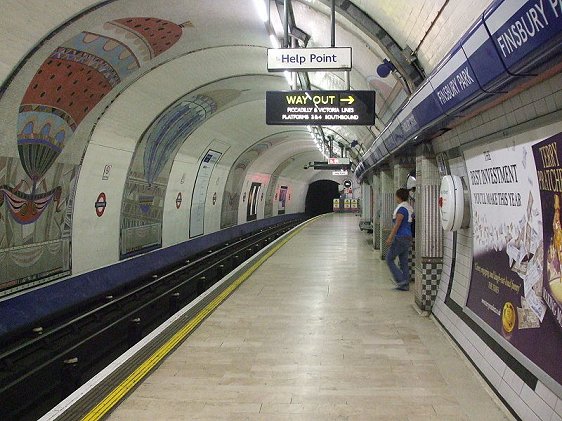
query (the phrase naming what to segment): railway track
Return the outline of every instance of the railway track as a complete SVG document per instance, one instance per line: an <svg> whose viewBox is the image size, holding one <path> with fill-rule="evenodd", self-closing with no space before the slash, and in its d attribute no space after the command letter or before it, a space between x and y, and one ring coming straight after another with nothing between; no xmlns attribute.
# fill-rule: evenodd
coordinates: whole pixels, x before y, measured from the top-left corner
<svg viewBox="0 0 562 421"><path fill-rule="evenodd" d="M301 222L301 219L275 225L236 239L201 253L168 269L104 296L97 298L71 313L63 315L43 326L38 326L5 341L0 346L0 419L8 421L36 420L172 315L199 296L234 268Z"/></svg>

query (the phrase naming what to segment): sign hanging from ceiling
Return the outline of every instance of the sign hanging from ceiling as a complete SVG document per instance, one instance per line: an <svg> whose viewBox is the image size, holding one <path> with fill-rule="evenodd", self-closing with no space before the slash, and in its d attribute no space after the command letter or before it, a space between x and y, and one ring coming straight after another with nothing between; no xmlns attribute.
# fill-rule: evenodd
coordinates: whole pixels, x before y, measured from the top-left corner
<svg viewBox="0 0 562 421"><path fill-rule="evenodd" d="M375 119L375 91L267 91L266 96L266 125L368 125L374 125Z"/></svg>
<svg viewBox="0 0 562 421"><path fill-rule="evenodd" d="M350 158L346 157L328 157L327 160L328 164L333 165L349 165L350 163Z"/></svg>
<svg viewBox="0 0 562 421"><path fill-rule="evenodd" d="M268 71L272 72L289 70L296 71L336 70L351 70L352 66L352 51L351 47L338 47L334 48L302 48L268 49Z"/></svg>
<svg viewBox="0 0 562 421"><path fill-rule="evenodd" d="M348 170L337 170L332 172L332 175L337 176L347 176L348 174Z"/></svg>
<svg viewBox="0 0 562 421"><path fill-rule="evenodd" d="M331 164L326 161L313 161L315 162L310 163L309 167L311 167L316 170L330 170L334 171L343 170L349 170L351 166L350 162L346 164L345 163L333 164Z"/></svg>

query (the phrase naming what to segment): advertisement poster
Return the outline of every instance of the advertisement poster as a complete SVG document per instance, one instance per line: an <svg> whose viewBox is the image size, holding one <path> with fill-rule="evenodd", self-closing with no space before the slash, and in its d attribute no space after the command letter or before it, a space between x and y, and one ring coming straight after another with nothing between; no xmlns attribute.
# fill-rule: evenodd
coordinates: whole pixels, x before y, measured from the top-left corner
<svg viewBox="0 0 562 421"><path fill-rule="evenodd" d="M208 150L200 163L193 190L192 197L189 231L190 238L202 235L204 234L204 227L205 207L208 188L212 172L216 164L222 155L221 153L213 150Z"/></svg>
<svg viewBox="0 0 562 421"><path fill-rule="evenodd" d="M262 185L261 183L253 182L250 189L248 196L247 209L247 221L252 221L257 219L257 210L259 194L261 189Z"/></svg>
<svg viewBox="0 0 562 421"><path fill-rule="evenodd" d="M537 160L534 142L517 143L512 140L502 140L467 150L465 156L472 207L473 245L473 265L467 307L526 357L557 382L562 383L562 365L559 361L562 339L560 327L545 299L544 277L548 271L544 270L548 258L543 240L543 226L552 225L554 206L549 214L543 214L544 205L540 203L544 194L540 189L539 177L543 164ZM551 228L544 231L546 242L550 243Z"/></svg>
<svg viewBox="0 0 562 421"><path fill-rule="evenodd" d="M288 188L287 186L281 186L279 191L278 210L278 215L286 214L285 213L286 201Z"/></svg>
<svg viewBox="0 0 562 421"><path fill-rule="evenodd" d="M562 272L561 268L562 256L562 221L561 217L562 195L562 166L560 162L562 155L562 132L537 144L533 145L533 152L537 170L542 209L543 223L543 240L544 244L543 259L543 280L542 297L555 321L558 328L562 331Z"/></svg>

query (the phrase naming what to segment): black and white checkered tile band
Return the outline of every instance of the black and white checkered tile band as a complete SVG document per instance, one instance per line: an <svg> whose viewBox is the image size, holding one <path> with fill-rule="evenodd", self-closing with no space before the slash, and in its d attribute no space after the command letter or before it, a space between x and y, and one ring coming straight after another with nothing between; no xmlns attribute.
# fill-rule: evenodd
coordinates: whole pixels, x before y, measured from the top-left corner
<svg viewBox="0 0 562 421"><path fill-rule="evenodd" d="M437 296L442 269L442 263L422 263L422 278L420 306L422 310L431 310Z"/></svg>
<svg viewBox="0 0 562 421"><path fill-rule="evenodd" d="M415 250L415 241L412 241L412 243L409 254L408 259L409 266L410 272L410 278L411 282L415 282L415 257L416 259Z"/></svg>

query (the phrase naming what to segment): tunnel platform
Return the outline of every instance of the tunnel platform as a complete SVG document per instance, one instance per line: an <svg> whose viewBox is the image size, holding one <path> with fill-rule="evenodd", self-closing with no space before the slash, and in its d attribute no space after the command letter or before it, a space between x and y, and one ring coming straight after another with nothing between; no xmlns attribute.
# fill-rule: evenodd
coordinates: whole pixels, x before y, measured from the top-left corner
<svg viewBox="0 0 562 421"><path fill-rule="evenodd" d="M486 386L483 380L432 317L424 317L416 310L412 292L396 291L385 263L369 243L370 236L357 230L358 216L346 214L330 214L315 219L298 228L299 232L273 254L200 324L198 328L179 346L117 406L111 408L110 420L201 419L325 420L329 419L402 420L503 420L512 418Z"/></svg>

